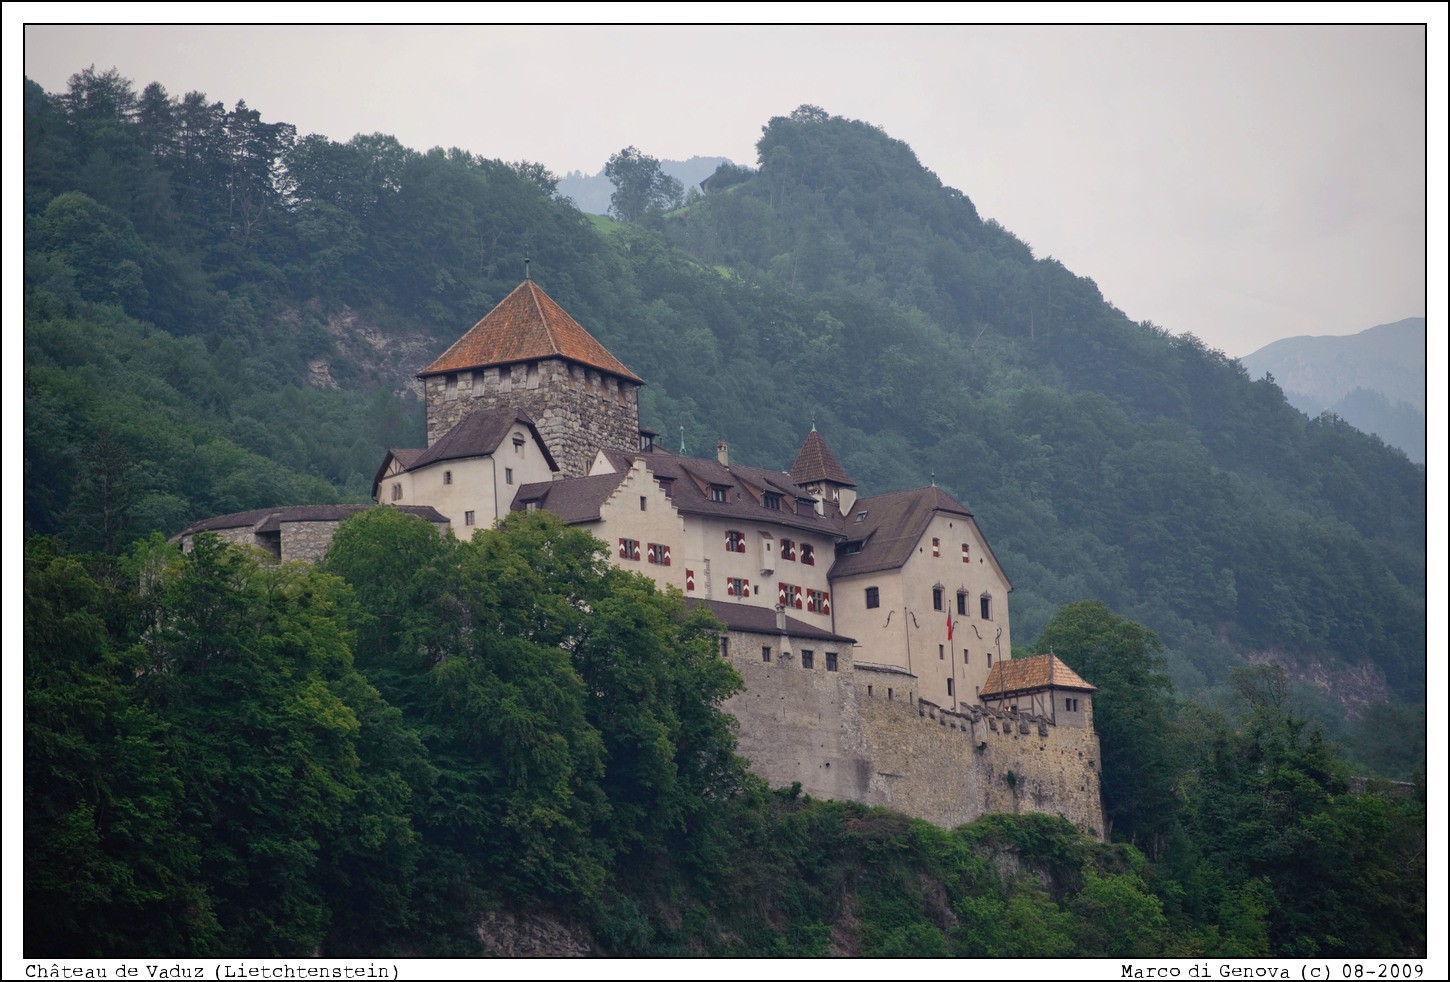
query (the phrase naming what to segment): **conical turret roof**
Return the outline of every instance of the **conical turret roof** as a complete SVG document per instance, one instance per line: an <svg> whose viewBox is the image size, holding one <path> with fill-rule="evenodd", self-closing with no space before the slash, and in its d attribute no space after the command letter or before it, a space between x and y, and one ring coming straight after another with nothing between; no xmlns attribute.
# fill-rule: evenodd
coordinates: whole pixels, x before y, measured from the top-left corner
<svg viewBox="0 0 1450 982"><path fill-rule="evenodd" d="M560 357L640 384L644 381L630 371L532 280L525 280L436 360L420 373L420 377L483 367Z"/></svg>
<svg viewBox="0 0 1450 982"><path fill-rule="evenodd" d="M791 478L800 484L824 480L848 487L856 487L855 482L846 472L821 435L813 426L804 441L790 470Z"/></svg>

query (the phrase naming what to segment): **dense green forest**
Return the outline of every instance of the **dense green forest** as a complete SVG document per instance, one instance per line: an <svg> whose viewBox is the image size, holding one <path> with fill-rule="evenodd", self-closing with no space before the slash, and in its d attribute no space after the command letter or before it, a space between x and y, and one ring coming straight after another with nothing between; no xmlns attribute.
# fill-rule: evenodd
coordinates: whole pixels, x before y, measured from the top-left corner
<svg viewBox="0 0 1450 982"><path fill-rule="evenodd" d="M25 552L25 952L28 956L385 954L466 956L484 953L477 924L488 911L531 912L562 922L598 954L1098 956L1425 955L1426 831L1424 782L1409 796L1384 787L1353 794L1333 748L1286 707L1282 671L1236 671L1237 703L1227 714L1175 700L1155 635L1090 601L1063 608L1037 642L1098 679L1104 798L1117 843L1100 844L1053 815L989 816L950 832L891 812L766 789L734 754L734 722L717 704L740 687L708 615L608 562L602 542L543 513L521 514L463 544L400 512L381 507L345 522L322 566L270 564L206 535L184 556L156 536L119 557L68 554L53 541L34 537Z"/></svg>
<svg viewBox="0 0 1450 982"><path fill-rule="evenodd" d="M27 951L166 951L469 950L468 916L510 902L577 911L603 951L962 952L1105 952L1122 938L1093 932L1131 906L1148 951L1422 952L1424 799L1346 793L1347 770L1424 781L1426 472L1332 415L1309 419L1219 351L1116 311L1094 286L988 220L879 129L806 106L765 126L757 169L731 168L676 208L643 207L630 223L580 215L544 167L437 148L420 153L381 133L337 143L235 107L87 69L55 96L25 82L24 426L26 586L27 909ZM768 792L741 775L709 701L732 684L712 675L681 696L700 630L585 558L550 591L623 590L634 631L645 617L658 671L610 682L638 695L639 715L614 720L586 698L608 666L550 643L565 626L505 623L493 577L536 546L517 528L496 542L425 549L407 586L369 583L339 555L323 571L268 570L220 549L182 560L147 539L208 515L279 504L366 499L385 447L422 444L421 406L380 351L420 344L419 368L519 282L527 256L548 291L646 381L641 421L701 452L725 436L743 461L785 467L814 420L867 494L937 481L972 508L1015 584L1011 607L1019 638L1040 637L1101 688L1105 794L1117 845L1098 846L1036 820L995 819L950 834L875 812ZM447 616L485 624L508 644L458 659ZM1337 698L1348 669L1369 680L1369 708L1347 715ZM1055 871L1045 880L1004 874L1006 851ZM1145 731L1111 711L1115 690L1156 722ZM245 815L204 813L255 780ZM527 734L538 749L527 761L496 752ZM1333 681L1328 690L1293 682L1312 667ZM222 720L249 691L244 729ZM355 344L345 325L362 323L379 344ZM1307 907L1298 883L1333 884ZM1265 651L1292 671L1246 665ZM306 774L281 766L284 753L311 761ZM480 846L507 840L514 860Z"/></svg>

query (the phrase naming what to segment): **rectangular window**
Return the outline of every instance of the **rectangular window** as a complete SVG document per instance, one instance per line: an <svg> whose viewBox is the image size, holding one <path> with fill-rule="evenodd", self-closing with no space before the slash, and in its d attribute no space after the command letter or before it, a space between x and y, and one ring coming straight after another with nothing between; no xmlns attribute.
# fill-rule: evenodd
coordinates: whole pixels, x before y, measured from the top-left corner
<svg viewBox="0 0 1450 982"><path fill-rule="evenodd" d="M525 510L529 512L537 511L539 506L537 501L530 501L525 504Z"/></svg>
<svg viewBox="0 0 1450 982"><path fill-rule="evenodd" d="M773 510L780 510L780 506L782 497L780 494L771 492L764 492L763 497L763 505L766 509Z"/></svg>
<svg viewBox="0 0 1450 982"><path fill-rule="evenodd" d="M444 485L450 485L453 483L451 470L445 470L443 477L443 481Z"/></svg>
<svg viewBox="0 0 1450 982"><path fill-rule="evenodd" d="M618 557L623 560L638 561L641 557L640 543L636 540L621 537L618 541Z"/></svg>
<svg viewBox="0 0 1450 982"><path fill-rule="evenodd" d="M967 649L963 649L963 664L965 665L969 664L969 653Z"/></svg>
<svg viewBox="0 0 1450 982"><path fill-rule="evenodd" d="M828 592L808 589L806 593L806 611L825 614L830 614L829 596Z"/></svg>
<svg viewBox="0 0 1450 982"><path fill-rule="evenodd" d="M814 658L813 651L809 650L801 650L801 667L804 669L813 669L814 665Z"/></svg>
<svg viewBox="0 0 1450 982"><path fill-rule="evenodd" d="M814 550L813 545L806 543L802 543L800 547L801 562L806 565L815 565Z"/></svg>
<svg viewBox="0 0 1450 982"><path fill-rule="evenodd" d="M962 546L962 560L964 564L970 562L969 544L964 543Z"/></svg>
<svg viewBox="0 0 1450 982"><path fill-rule="evenodd" d="M1065 698L1064 701L1066 711L1073 712L1079 711L1078 699L1074 698Z"/></svg>
<svg viewBox="0 0 1450 982"><path fill-rule="evenodd" d="M879 608L880 604L879 588L873 586L865 589L865 604L868 609L872 609Z"/></svg>
<svg viewBox="0 0 1450 982"><path fill-rule="evenodd" d="M939 645L939 661L944 659L944 645Z"/></svg>
<svg viewBox="0 0 1450 982"><path fill-rule="evenodd" d="M647 561L652 564L667 566L671 565L671 551L667 545L655 543L649 543L647 550Z"/></svg>
<svg viewBox="0 0 1450 982"><path fill-rule="evenodd" d="M935 537L932 540L933 557L940 557L940 539Z"/></svg>
<svg viewBox="0 0 1450 982"><path fill-rule="evenodd" d="M465 511L464 516L465 526L471 526L475 524L475 512L470 510L471 511Z"/></svg>
<svg viewBox="0 0 1450 982"><path fill-rule="evenodd" d="M989 669L992 664L992 653L988 650L986 657L986 664Z"/></svg>
<svg viewBox="0 0 1450 982"><path fill-rule="evenodd" d="M727 596L739 598L749 598L751 595L748 579L735 577L727 578Z"/></svg>
<svg viewBox="0 0 1450 982"><path fill-rule="evenodd" d="M946 681L947 695L952 697L954 694L954 680L949 677Z"/></svg>
<svg viewBox="0 0 1450 982"><path fill-rule="evenodd" d="M516 455L521 456L523 455L525 442L522 436L517 436L516 434L512 441Z"/></svg>
<svg viewBox="0 0 1450 982"><path fill-rule="evenodd" d="M937 611L944 611L944 590L940 587L933 587L933 608Z"/></svg>
<svg viewBox="0 0 1450 982"><path fill-rule="evenodd" d="M803 608L802 592L799 586L780 582L778 592L778 602L788 608L799 609Z"/></svg>
<svg viewBox="0 0 1450 982"><path fill-rule="evenodd" d="M838 658L837 653L827 652L825 656L826 661L825 668L827 672L838 672Z"/></svg>
<svg viewBox="0 0 1450 982"><path fill-rule="evenodd" d="M719 639L720 643L720 654L722 658L728 658L729 654L729 638L728 634L722 634Z"/></svg>
<svg viewBox="0 0 1450 982"><path fill-rule="evenodd" d="M745 533L735 530L727 531L726 543L727 551L738 553L744 553L746 550Z"/></svg>
<svg viewBox="0 0 1450 982"><path fill-rule="evenodd" d="M647 510L647 496L639 496L639 507L642 512Z"/></svg>
<svg viewBox="0 0 1450 982"><path fill-rule="evenodd" d="M980 598L980 615L983 620L991 620L991 598L985 595Z"/></svg>
<svg viewBox="0 0 1450 982"><path fill-rule="evenodd" d="M726 487L718 485L711 485L711 501L723 503L726 502Z"/></svg>
<svg viewBox="0 0 1450 982"><path fill-rule="evenodd" d="M770 646L762 646L762 662L769 663L772 659L772 650Z"/></svg>
<svg viewBox="0 0 1450 982"><path fill-rule="evenodd" d="M446 378L446 399L453 400L457 398L457 383L458 379L456 374L449 374Z"/></svg>
<svg viewBox="0 0 1450 982"><path fill-rule="evenodd" d="M391 488L391 500L396 501L402 499L402 489L400 483L394 483Z"/></svg>
<svg viewBox="0 0 1450 982"><path fill-rule="evenodd" d="M783 561L794 561L796 557L795 543L790 539L782 538L780 545L780 556Z"/></svg>
<svg viewBox="0 0 1450 982"><path fill-rule="evenodd" d="M512 485L514 482L514 475L512 467L505 467L505 477L507 485Z"/></svg>
<svg viewBox="0 0 1450 982"><path fill-rule="evenodd" d="M957 593L957 612L959 616L968 616L968 595L964 592Z"/></svg>

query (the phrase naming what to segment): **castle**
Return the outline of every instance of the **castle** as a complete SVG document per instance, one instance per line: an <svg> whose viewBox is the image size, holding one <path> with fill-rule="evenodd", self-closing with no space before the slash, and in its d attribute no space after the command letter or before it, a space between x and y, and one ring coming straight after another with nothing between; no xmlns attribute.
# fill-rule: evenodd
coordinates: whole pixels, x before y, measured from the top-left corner
<svg viewBox="0 0 1450 982"><path fill-rule="evenodd" d="M663 450L638 422L638 392L643 383L535 283L527 279L420 374L426 401L427 447L388 450L374 480L374 497L468 536L512 510L546 509L604 540L615 563L706 605L727 629L720 646L747 686L724 707L739 719L739 752L774 786L794 783L817 796L886 805L948 827L997 811L1057 813L1099 837L1103 827L1091 685L1051 654L1011 660L1008 578L968 509L936 486L865 498L814 426L787 471L734 464L723 440L714 459L694 459ZM280 559L322 554L338 516L310 515L306 506L213 518L181 532L183 546L199 530L261 545Z"/></svg>

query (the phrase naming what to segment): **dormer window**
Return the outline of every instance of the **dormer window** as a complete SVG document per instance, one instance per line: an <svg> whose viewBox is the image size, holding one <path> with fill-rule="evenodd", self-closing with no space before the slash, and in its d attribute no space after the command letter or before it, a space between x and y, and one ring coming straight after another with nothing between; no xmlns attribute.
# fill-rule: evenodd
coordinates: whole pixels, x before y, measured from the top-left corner
<svg viewBox="0 0 1450 982"><path fill-rule="evenodd" d="M859 524L863 523L868 513L869 512L862 510L855 518L855 524Z"/></svg>
<svg viewBox="0 0 1450 982"><path fill-rule="evenodd" d="M778 493L770 492L764 492L762 502L764 507L771 510L780 510L782 495Z"/></svg>
<svg viewBox="0 0 1450 982"><path fill-rule="evenodd" d="M727 501L727 487L722 485L712 484L710 487L710 493L711 501L716 502L723 503Z"/></svg>
<svg viewBox="0 0 1450 982"><path fill-rule="evenodd" d="M674 478L667 478L657 477L656 482L667 498L673 498L673 494Z"/></svg>

